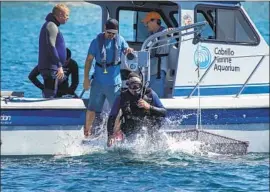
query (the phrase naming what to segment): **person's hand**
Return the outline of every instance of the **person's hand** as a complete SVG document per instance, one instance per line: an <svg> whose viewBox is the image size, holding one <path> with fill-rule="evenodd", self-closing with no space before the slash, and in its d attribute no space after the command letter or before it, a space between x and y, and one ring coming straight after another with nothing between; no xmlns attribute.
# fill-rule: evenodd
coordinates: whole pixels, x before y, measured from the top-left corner
<svg viewBox="0 0 270 192"><path fill-rule="evenodd" d="M107 145L109 147L111 147L115 142L115 140L114 136L108 136Z"/></svg>
<svg viewBox="0 0 270 192"><path fill-rule="evenodd" d="M143 108L147 110L151 109L150 108L150 104L145 101L146 100L140 99L138 102L138 106L139 108Z"/></svg>
<svg viewBox="0 0 270 192"><path fill-rule="evenodd" d="M133 48L128 48L124 50L124 54L132 53L134 50Z"/></svg>
<svg viewBox="0 0 270 192"><path fill-rule="evenodd" d="M61 67L57 69L59 70L58 71L56 75L57 79L63 79L64 77L64 72L62 67Z"/></svg>
<svg viewBox="0 0 270 192"><path fill-rule="evenodd" d="M85 90L89 90L90 86L90 81L87 77L85 80L84 78L83 86Z"/></svg>
<svg viewBox="0 0 270 192"><path fill-rule="evenodd" d="M170 28L166 29L166 31L170 31L174 29L175 28Z"/></svg>
<svg viewBox="0 0 270 192"><path fill-rule="evenodd" d="M114 140L118 142L121 142L123 139L123 134L121 130L119 130L115 132L114 135Z"/></svg>

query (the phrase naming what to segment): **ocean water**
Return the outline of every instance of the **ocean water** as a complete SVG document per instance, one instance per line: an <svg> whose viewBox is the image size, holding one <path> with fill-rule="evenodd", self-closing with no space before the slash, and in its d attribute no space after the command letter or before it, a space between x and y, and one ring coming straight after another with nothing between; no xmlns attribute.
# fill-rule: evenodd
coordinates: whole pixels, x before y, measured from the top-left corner
<svg viewBox="0 0 270 192"><path fill-rule="evenodd" d="M231 192L242 192L269 191L269 159L268 155L262 154L250 154L238 157L218 156L204 156L194 155L177 151L163 151L144 153L134 152L126 150L117 150L113 151L98 151L83 156L61 157L41 157L1 158L1 191L18 191L22 192L35 191L53 191L57 192L64 191L132 191L136 192L140 191L165 192L171 191L186 192L194 191L207 192L214 192L218 191Z"/></svg>
<svg viewBox="0 0 270 192"><path fill-rule="evenodd" d="M227 191L269 191L269 154L259 153L253 153L242 156L229 156L206 153L202 153L196 149L196 144L186 142L180 146L172 145L168 148L149 148L145 146L139 146L134 149L120 147L108 150L105 146L79 154L77 149L66 156L44 157L1 157L1 191L18 191L22 192L35 191L137 191ZM49 2L1 2L1 89L23 91L27 97L41 97L40 91L31 84L27 77L32 68L36 65L38 54L38 41L39 31L45 17L55 3ZM77 91L78 95L82 90L82 83L84 63L90 42L101 29L100 8L87 3L67 3L71 9L70 21L65 25L61 26L61 30L64 35L67 45L72 50L72 57L79 63L80 83ZM269 45L269 2L247 2L243 5Z"/></svg>

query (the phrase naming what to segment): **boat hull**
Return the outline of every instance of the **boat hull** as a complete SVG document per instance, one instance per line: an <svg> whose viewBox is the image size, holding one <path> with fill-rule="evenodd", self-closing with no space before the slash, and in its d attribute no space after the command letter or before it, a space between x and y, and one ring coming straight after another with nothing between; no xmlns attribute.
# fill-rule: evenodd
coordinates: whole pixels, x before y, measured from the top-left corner
<svg viewBox="0 0 270 192"><path fill-rule="evenodd" d="M31 130L5 131L1 131L1 155L7 156L20 155L66 155L75 154L79 153L84 150L80 142L84 139L82 127L80 127L81 129L71 130L60 130L61 128L59 125L59 130ZM250 125L243 125L243 127L252 126L261 126L266 128L261 130L246 131L240 130L233 130L232 126L229 127L225 126L219 126L218 130L215 126L215 129L207 129L207 131L213 133L242 141L248 141L249 143L248 152L265 152L269 153L269 130L266 129L269 127L269 124L254 124ZM188 127L184 126L180 126L180 130ZM187 126L194 129L195 126ZM104 147L107 143L104 141ZM231 130L227 129L230 128Z"/></svg>
<svg viewBox="0 0 270 192"><path fill-rule="evenodd" d="M1 155L64 155L75 153L82 149L81 142L84 138L83 133L83 127L85 119L85 103L82 105L75 105L76 102L82 102L77 100L73 107L69 106L72 101L65 100L66 108L60 106L48 105L41 107L36 107L32 109L29 107L17 105L2 108L1 113ZM201 125L204 130L224 136L243 141L249 141L248 152L269 152L269 108L265 107L239 108L240 107L228 108L207 108L205 106L201 110ZM168 109L168 115L161 129L165 130L174 129L172 130L193 129L197 127L197 108L171 108L165 100L164 104ZM104 146L106 146L106 142L104 138Z"/></svg>

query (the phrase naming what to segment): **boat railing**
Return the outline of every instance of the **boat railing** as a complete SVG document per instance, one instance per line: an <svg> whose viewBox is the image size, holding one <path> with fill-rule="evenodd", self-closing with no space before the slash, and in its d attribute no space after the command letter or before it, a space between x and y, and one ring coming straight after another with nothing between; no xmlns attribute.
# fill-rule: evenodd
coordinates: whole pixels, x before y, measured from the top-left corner
<svg viewBox="0 0 270 192"><path fill-rule="evenodd" d="M179 39L185 36L196 34L191 39L196 40L192 42L195 44L198 43L198 38L197 38L203 29L204 25L205 27L207 23L206 21L202 22L198 22L190 25L178 27L179 28L173 28L156 33L148 37L144 42L141 48L141 51L144 51L154 49L158 47L157 44L167 42L172 40L176 40L179 44L180 47L181 40L178 41L177 39ZM143 72L146 73L147 71L147 80L149 83L150 79L150 64L147 68L147 69L148 70ZM160 38L162 37L167 37L165 38ZM160 45L163 46L165 45Z"/></svg>
<svg viewBox="0 0 270 192"><path fill-rule="evenodd" d="M260 66L265 57L266 56L268 55L262 55L261 59L260 60L252 71L250 75L248 77L238 93L237 92L236 97L239 97L242 92L251 78L255 73Z"/></svg>
<svg viewBox="0 0 270 192"><path fill-rule="evenodd" d="M261 58L246 80L245 81L243 85L240 89L238 93L234 96L237 97L239 97L245 88L249 81L256 72L257 70L260 66L262 62L265 58L266 56L270 56L266 54L264 55L255 55L243 56L239 56L225 57L228 58L239 58L256 57L261 57ZM218 60L220 58L225 58L223 57L218 57L216 56L209 66L205 71L201 77L199 79L197 83L194 87L191 92L187 97L187 98L191 98L198 87L202 81L203 80L204 80L210 70L217 59Z"/></svg>

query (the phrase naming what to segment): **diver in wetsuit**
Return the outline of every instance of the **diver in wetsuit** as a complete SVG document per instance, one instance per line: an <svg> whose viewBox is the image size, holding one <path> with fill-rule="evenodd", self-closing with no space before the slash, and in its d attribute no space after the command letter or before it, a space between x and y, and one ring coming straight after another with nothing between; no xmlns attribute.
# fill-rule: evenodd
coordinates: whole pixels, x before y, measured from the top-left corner
<svg viewBox="0 0 270 192"><path fill-rule="evenodd" d="M126 140L131 140L133 137L135 135L141 131L143 126L147 127L148 134L152 135L158 130L161 125L161 120L165 117L167 112L156 93L152 89L143 87L141 79L139 75L133 72L129 74L127 83L128 87L127 89L121 92L120 96L117 97L114 103L109 116L107 127L108 137L108 141L107 143L109 147L114 143L115 139L115 131L114 129L116 121L117 116L121 108L122 115L120 119L120 128L124 135Z"/></svg>

